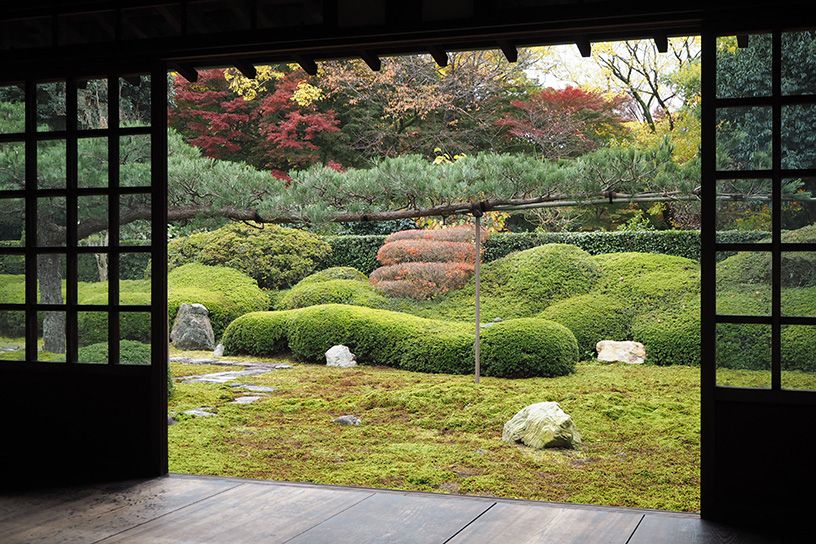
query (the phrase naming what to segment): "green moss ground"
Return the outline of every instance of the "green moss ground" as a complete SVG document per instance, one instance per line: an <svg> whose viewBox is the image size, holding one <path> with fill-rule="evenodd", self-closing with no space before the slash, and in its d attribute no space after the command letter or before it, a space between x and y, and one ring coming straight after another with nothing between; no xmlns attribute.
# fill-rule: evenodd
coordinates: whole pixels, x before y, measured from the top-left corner
<svg viewBox="0 0 816 544"><path fill-rule="evenodd" d="M252 405L228 404L239 392L227 386L178 383L170 408L175 413L203 405L215 408L219 416L206 419L177 415L178 423L170 427L170 470L177 472L411 490L690 511L699 509L699 368L684 366L629 366L580 363L576 373L567 377L518 380L484 378L477 387L468 376L434 375L374 367L335 369L317 365L305 365L252 378L248 382L276 387L278 391ZM556 400L573 417L585 439L581 451L551 450L539 452L501 442L502 424L525 405L546 400ZM342 414L357 414L364 423L358 427L340 427L331 420ZM763 381L758 372L730 370L743 381ZM790 373L789 383L805 384L808 375Z"/></svg>

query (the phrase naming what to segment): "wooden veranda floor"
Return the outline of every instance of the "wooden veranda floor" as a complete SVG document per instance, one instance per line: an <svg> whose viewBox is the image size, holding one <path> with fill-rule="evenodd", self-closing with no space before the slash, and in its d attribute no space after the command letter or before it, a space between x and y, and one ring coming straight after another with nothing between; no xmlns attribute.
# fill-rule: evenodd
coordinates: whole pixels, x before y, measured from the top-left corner
<svg viewBox="0 0 816 544"><path fill-rule="evenodd" d="M782 541L707 523L692 515L610 508L333 487L233 479L174 475L165 478L46 491L0 494L0 543L15 543L227 543L412 543L607 543L614 544L732 543L749 544Z"/></svg>

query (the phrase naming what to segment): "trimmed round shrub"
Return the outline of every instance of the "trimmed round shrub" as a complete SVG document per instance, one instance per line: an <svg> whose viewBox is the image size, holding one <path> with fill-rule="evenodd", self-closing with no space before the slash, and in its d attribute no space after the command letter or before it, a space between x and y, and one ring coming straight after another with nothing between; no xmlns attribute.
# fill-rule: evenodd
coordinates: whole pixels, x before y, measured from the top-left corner
<svg viewBox="0 0 816 544"><path fill-rule="evenodd" d="M80 311L78 316L79 344L83 346L106 342L108 333L108 314L104 312L98 312ZM121 341L150 342L151 325L149 313L145 312L121 312L119 317ZM150 283L143 280L120 280L120 303L126 305L144 305L149 306L151 302ZM78 288L83 294L83 304L96 305L107 305L108 297L105 284L97 283L81 283Z"/></svg>
<svg viewBox="0 0 816 544"><path fill-rule="evenodd" d="M194 262L210 265L223 265L240 271L256 280L259 286L265 289L280 289L290 287L314 271L318 263L325 261L331 251L329 244L316 235L306 231L271 225L256 226L239 223L232 223L211 232L198 233L171 241L168 247L169 264L171 268Z"/></svg>
<svg viewBox="0 0 816 544"><path fill-rule="evenodd" d="M622 300L613 296L590 293L569 298L555 303L539 314L539 318L550 320L565 326L573 333L577 340L581 357L591 357L595 352L595 345L601 340L625 340L631 337L631 324L634 316L630 307Z"/></svg>
<svg viewBox="0 0 816 544"><path fill-rule="evenodd" d="M0 299L5 303L13 303L22 304L25 300L25 276L16 274L0 274ZM21 337L25 335L25 312L0 311L0 336L11 337Z"/></svg>
<svg viewBox="0 0 816 544"><path fill-rule="evenodd" d="M465 374L474 372L474 333L459 328L447 331L439 331L418 337L414 339L404 347L400 364L400 368L405 370L430 373Z"/></svg>
<svg viewBox="0 0 816 544"><path fill-rule="evenodd" d="M188 264L172 270L168 275L168 294L169 316L172 324L179 306L184 303L202 303L209 311L209 315L216 338L220 336L228 324L239 316L250 312L266 310L269 305L269 298L253 279L238 271L224 266L210 266L199 264Z"/></svg>
<svg viewBox="0 0 816 544"><path fill-rule="evenodd" d="M404 263L380 267L372 273L370 281L379 291L391 297L400 298L409 298L415 300L426 300L463 287L474 273L474 265L470 263L415 262Z"/></svg>
<svg viewBox="0 0 816 544"><path fill-rule="evenodd" d="M386 266L411 262L419 263L440 262L454 262L471 263L475 262L475 253L474 244L461 242L442 241L431 239L423 239L415 240L409 239L388 242L380 248L377 254L377 259L381 265ZM445 232L443 231L430 231L434 232Z"/></svg>
<svg viewBox="0 0 816 544"><path fill-rule="evenodd" d="M279 298L276 304L277 309L285 310L332 303L353 305L369 307L382 307L388 302L367 283L363 283L358 280L337 279L314 283L298 284Z"/></svg>
<svg viewBox="0 0 816 544"><path fill-rule="evenodd" d="M716 363L718 368L725 368L755 370L770 370L771 348L771 329L769 325L755 324L741 324L719 323L716 330Z"/></svg>
<svg viewBox="0 0 816 544"><path fill-rule="evenodd" d="M482 373L486 376L493 376L515 378L564 376L573 372L578 358L578 344L574 335L563 325L548 320L533 318L522 318L500 322L482 331L481 335Z"/></svg>
<svg viewBox="0 0 816 544"><path fill-rule="evenodd" d="M642 253L614 253L595 256L594 260L601 268L602 274L595 288L597 292L617 296L636 310L647 309L651 306L661 306L674 304L678 301L699 295L700 276L699 264L695 261L681 257L660 254Z"/></svg>
<svg viewBox="0 0 816 544"><path fill-rule="evenodd" d="M314 284L331 280L353 280L366 283L368 282L368 277L357 269L347 266L339 266L325 269L314 273L304 278L297 283L295 287Z"/></svg>
<svg viewBox="0 0 816 544"><path fill-rule="evenodd" d="M816 327L805 325L788 325L782 327L781 338L781 365L783 370L795 370L811 372L816 372Z"/></svg>
<svg viewBox="0 0 816 544"><path fill-rule="evenodd" d="M719 288L730 288L737 289L740 284L760 284L769 285L771 280L771 252L740 252L723 260L717 264L717 283ZM799 287L816 286L816 253L810 252L782 252L781 276L782 286L787 287ZM799 229L783 232L781 236L783 243L811 243L816 242L816 225L810 225ZM771 238L764 238L759 243L771 243Z"/></svg>
<svg viewBox="0 0 816 544"><path fill-rule="evenodd" d="M691 301L672 309L663 309L645 313L637 317L632 324L632 338L644 344L646 350L648 362L658 365L671 365L675 364L698 365L700 361L700 309L698 301Z"/></svg>
<svg viewBox="0 0 816 544"><path fill-rule="evenodd" d="M295 312L290 311L277 311L275 312L255 312L246 314L236 319L226 328L222 340L225 352L229 354L243 354L261 356L271 356L283 354L289 351L288 340L289 321Z"/></svg>

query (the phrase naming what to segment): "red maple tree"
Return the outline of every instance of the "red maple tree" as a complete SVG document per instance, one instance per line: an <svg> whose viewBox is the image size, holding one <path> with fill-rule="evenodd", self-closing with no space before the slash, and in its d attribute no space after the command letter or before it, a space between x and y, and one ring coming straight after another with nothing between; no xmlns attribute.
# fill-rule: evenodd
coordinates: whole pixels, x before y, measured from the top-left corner
<svg viewBox="0 0 816 544"><path fill-rule="evenodd" d="M607 139L625 134L624 119L621 113L624 97L607 98L599 93L574 87L567 87L563 89L547 88L529 95L528 99L511 101L511 109L496 124L505 128L508 136L533 146L546 158L554 160L567 157L574 157L595 149Z"/></svg>

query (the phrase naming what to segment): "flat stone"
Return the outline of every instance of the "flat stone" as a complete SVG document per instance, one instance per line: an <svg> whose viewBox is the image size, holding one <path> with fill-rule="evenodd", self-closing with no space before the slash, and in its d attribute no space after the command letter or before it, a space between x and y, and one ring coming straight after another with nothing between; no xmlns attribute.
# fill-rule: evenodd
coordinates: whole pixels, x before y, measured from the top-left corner
<svg viewBox="0 0 816 544"><path fill-rule="evenodd" d="M255 402L259 400L264 397L258 396L241 396L234 399L231 403L238 404L250 404Z"/></svg>
<svg viewBox="0 0 816 544"><path fill-rule="evenodd" d="M188 383L205 383L224 384L237 379L241 378L265 374L273 370L265 367L257 367L255 368L248 368L244 370L222 372L193 376L182 378L182 381Z"/></svg>
<svg viewBox="0 0 816 544"><path fill-rule="evenodd" d="M646 357L646 351L644 346L641 342L627 341L623 341L601 340L596 345L597 357L599 361L610 362L623 362L627 364L644 364Z"/></svg>
<svg viewBox="0 0 816 544"><path fill-rule="evenodd" d="M581 444L581 436L571 417L562 410L557 402L542 402L525 407L516 414L504 426L502 440L511 443L519 443L536 449L553 448L578 448Z"/></svg>
<svg viewBox="0 0 816 544"><path fill-rule="evenodd" d="M333 422L340 425L349 426L360 426L361 421L358 417L351 415L343 415L333 420Z"/></svg>
<svg viewBox="0 0 816 544"><path fill-rule="evenodd" d="M276 391L276 388L267 386L263 386L253 385L247 384L235 383L233 384L228 384L232 387L243 389L250 392L265 393L271 393Z"/></svg>
<svg viewBox="0 0 816 544"><path fill-rule="evenodd" d="M3 346L5 347L0 347L0 352L11 352L20 351L22 348L19 346Z"/></svg>
<svg viewBox="0 0 816 544"><path fill-rule="evenodd" d="M212 417L217 414L210 412L208 408L193 408L195 409L188 410L182 413L189 415L197 417Z"/></svg>

